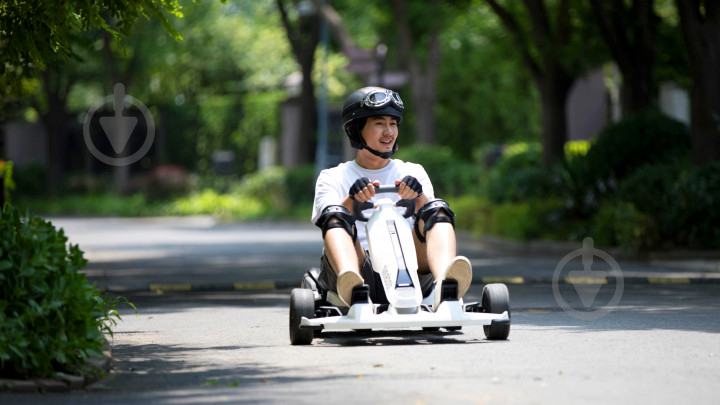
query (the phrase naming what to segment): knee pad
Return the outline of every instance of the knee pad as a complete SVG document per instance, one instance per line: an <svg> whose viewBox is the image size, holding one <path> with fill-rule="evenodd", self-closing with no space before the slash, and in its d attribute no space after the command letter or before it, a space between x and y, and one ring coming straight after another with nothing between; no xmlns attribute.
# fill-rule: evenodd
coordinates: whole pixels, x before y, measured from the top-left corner
<svg viewBox="0 0 720 405"><path fill-rule="evenodd" d="M322 229L323 239L329 229L342 228L349 234L354 242L357 240L357 230L355 226L355 218L343 205L330 205L323 210L319 218L316 222L315 225ZM336 218L339 220L332 223L331 218Z"/></svg>
<svg viewBox="0 0 720 405"><path fill-rule="evenodd" d="M454 227L454 221L455 215L445 200L437 199L428 202L417 212L414 227L416 234L421 242L426 242L425 236L427 233L436 223L441 222L450 223ZM419 224L420 220L424 221L424 227L422 232L420 231ZM442 213L443 210L447 213Z"/></svg>

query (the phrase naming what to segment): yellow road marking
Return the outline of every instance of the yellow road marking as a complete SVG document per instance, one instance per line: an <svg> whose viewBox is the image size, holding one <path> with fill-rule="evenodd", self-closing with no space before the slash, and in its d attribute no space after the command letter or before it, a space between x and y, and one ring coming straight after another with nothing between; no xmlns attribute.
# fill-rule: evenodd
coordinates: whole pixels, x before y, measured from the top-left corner
<svg viewBox="0 0 720 405"><path fill-rule="evenodd" d="M149 291L166 292L190 291L191 291L191 284L149 284Z"/></svg>
<svg viewBox="0 0 720 405"><path fill-rule="evenodd" d="M487 284L490 283L495 283L516 284L524 284L525 282L524 277L482 277L481 279L483 283Z"/></svg>
<svg viewBox="0 0 720 405"><path fill-rule="evenodd" d="M565 282L569 284L607 284L607 279L603 277L565 277Z"/></svg>
<svg viewBox="0 0 720 405"><path fill-rule="evenodd" d="M646 278L650 284L690 284L690 278L674 277L662 277L650 278Z"/></svg>
<svg viewBox="0 0 720 405"><path fill-rule="evenodd" d="M274 289L277 287L273 281L260 281L258 282L242 282L234 283L234 290L265 290Z"/></svg>

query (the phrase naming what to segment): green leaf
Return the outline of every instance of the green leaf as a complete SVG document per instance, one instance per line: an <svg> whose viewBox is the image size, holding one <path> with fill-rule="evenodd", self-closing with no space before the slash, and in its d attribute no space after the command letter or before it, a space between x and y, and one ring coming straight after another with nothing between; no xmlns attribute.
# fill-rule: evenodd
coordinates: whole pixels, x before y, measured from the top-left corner
<svg viewBox="0 0 720 405"><path fill-rule="evenodd" d="M12 262L5 260L1 261L0 262L0 271L6 270L12 268Z"/></svg>

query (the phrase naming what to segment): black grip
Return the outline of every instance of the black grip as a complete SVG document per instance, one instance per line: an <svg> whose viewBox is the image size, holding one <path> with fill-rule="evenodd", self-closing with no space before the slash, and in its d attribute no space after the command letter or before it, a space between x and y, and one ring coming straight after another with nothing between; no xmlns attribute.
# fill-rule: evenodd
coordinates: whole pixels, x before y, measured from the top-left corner
<svg viewBox="0 0 720 405"><path fill-rule="evenodd" d="M359 203L361 202L354 201L353 208L353 213L357 221L366 222L370 219L371 214L366 214L362 211L374 208L374 203L370 202L365 202Z"/></svg>
<svg viewBox="0 0 720 405"><path fill-rule="evenodd" d="M402 215L404 218L408 218L413 216L414 215L415 207L415 202L412 200L406 199L402 199L394 204L398 207L404 207L405 211Z"/></svg>
<svg viewBox="0 0 720 405"><path fill-rule="evenodd" d="M365 214L363 211L374 208L374 203L370 202L365 202L361 203L354 200L353 203L353 214L358 221L367 222L370 218L372 214ZM409 218L414 214L415 208L414 200L402 199L394 205L405 208L405 212L402 214L404 218ZM399 190L399 186L391 185L383 185L375 187L376 194L381 193L397 193Z"/></svg>
<svg viewBox="0 0 720 405"><path fill-rule="evenodd" d="M376 193L397 193L399 190L399 186L389 185L380 185L382 186L375 187Z"/></svg>

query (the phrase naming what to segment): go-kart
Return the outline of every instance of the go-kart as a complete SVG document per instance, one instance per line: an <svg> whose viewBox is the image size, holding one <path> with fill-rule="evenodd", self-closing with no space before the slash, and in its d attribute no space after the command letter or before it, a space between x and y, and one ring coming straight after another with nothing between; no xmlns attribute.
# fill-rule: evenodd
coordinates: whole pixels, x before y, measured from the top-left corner
<svg viewBox="0 0 720 405"><path fill-rule="evenodd" d="M435 291L432 281L421 283L417 270L418 266L411 226L406 219L414 214L415 201L405 199L395 202L388 198L380 198L375 202L355 203L353 213L356 219L366 223L366 231L371 264L374 277L364 277L365 284L353 290L352 305L348 307L339 297L322 273L333 270L313 268L306 270L300 288L294 288L291 292L289 314L290 342L294 345L308 345L323 331L421 328L426 331L437 332L442 328L448 331L459 331L463 326L483 325L486 338L493 340L508 339L510 328L509 292L505 284L489 284L484 286L481 302L464 303L462 298L457 298L457 283L453 280L444 280L441 291ZM375 193L397 193L397 186L380 186ZM442 294L440 303L434 308L434 294Z"/></svg>

